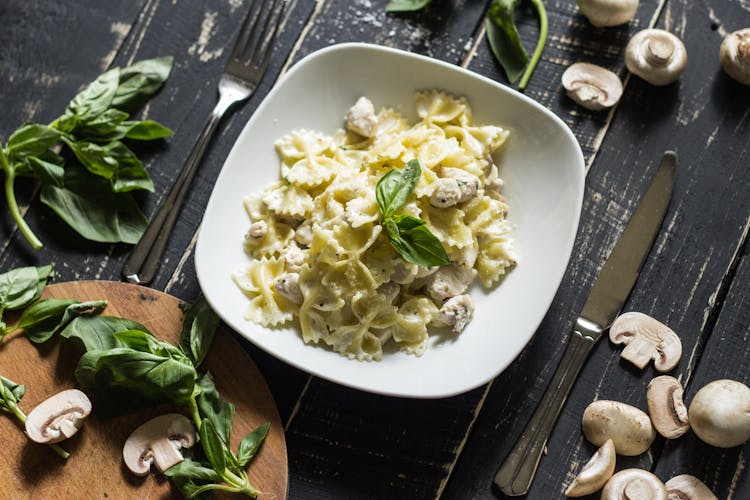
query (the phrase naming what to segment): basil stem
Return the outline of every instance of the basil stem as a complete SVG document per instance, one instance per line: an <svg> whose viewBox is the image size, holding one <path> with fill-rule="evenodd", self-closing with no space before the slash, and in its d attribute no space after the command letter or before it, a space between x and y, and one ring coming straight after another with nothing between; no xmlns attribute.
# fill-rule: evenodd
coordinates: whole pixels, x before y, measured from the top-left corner
<svg viewBox="0 0 750 500"><path fill-rule="evenodd" d="M16 198L14 189L15 175L15 168L9 164L8 159L4 151L0 150L0 165L5 174L5 180L4 184L6 200L11 213L12 217L21 231L23 235L36 251L41 249L43 245L33 232L24 219L19 209Z"/></svg>
<svg viewBox="0 0 750 500"><path fill-rule="evenodd" d="M532 4L535 8L539 17L539 37L533 54L519 83L519 90L524 90L528 83L541 57L542 52L545 45L548 34L548 19L543 0L530 0Z"/></svg>

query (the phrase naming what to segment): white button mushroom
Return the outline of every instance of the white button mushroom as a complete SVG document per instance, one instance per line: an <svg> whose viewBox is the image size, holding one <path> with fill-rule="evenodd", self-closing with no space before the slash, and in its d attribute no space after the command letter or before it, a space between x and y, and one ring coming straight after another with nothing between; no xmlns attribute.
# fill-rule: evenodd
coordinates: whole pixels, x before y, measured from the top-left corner
<svg viewBox="0 0 750 500"><path fill-rule="evenodd" d="M612 439L615 449L618 454L629 456L635 456L647 451L657 435L647 414L638 408L621 402L606 400L600 400L592 403L585 409L582 420L582 429L587 440L593 444L599 446L603 445L608 439Z"/></svg>
<svg viewBox="0 0 750 500"><path fill-rule="evenodd" d="M669 500L718 500L711 490L699 479L694 476L687 474L683 474L674 477L665 483L667 490Z"/></svg>
<svg viewBox="0 0 750 500"><path fill-rule="evenodd" d="M676 36L668 31L657 29L645 29L634 35L628 44L626 50L625 59L626 65L630 72L640 77L653 85L660 86L666 85L679 79L687 64L687 53L683 42Z"/></svg>
<svg viewBox="0 0 750 500"><path fill-rule="evenodd" d="M666 375L653 378L647 388L647 400L649 415L654 426L661 435L668 439L674 439L685 434L690 427L688 419L688 412L683 400L683 388L678 379Z"/></svg>
<svg viewBox="0 0 750 500"><path fill-rule="evenodd" d="M28 415L25 425L26 433L31 440L39 443L54 444L73 436L81 427L86 417L90 414L92 407L90 400L84 393L76 389L70 389L59 392L47 399L34 408Z"/></svg>
<svg viewBox="0 0 750 500"><path fill-rule="evenodd" d="M615 344L625 344L626 348L621 352L621 357L629 361L642 370L653 358L656 370L663 372L673 369L679 361L682 351L680 339L669 327L649 316L639 312L630 312L620 315L610 327L609 338Z"/></svg>
<svg viewBox="0 0 750 500"><path fill-rule="evenodd" d="M183 461L183 457L179 450L183 448L190 448L195 442L195 431L189 419L181 414L172 413L159 416L139 426L128 438L123 449L123 457L126 465L130 471L139 476L144 476L148 474L152 463L161 473Z"/></svg>
<svg viewBox="0 0 750 500"><path fill-rule="evenodd" d="M377 117L375 114L373 103L366 97L360 97L350 109L346 117L346 123L347 129L365 137L373 137L377 123Z"/></svg>
<svg viewBox="0 0 750 500"><path fill-rule="evenodd" d="M286 273L280 276L273 282L275 291L280 295L286 298L295 304L302 304L304 299L300 285L300 274L295 272L296 273Z"/></svg>
<svg viewBox="0 0 750 500"><path fill-rule="evenodd" d="M638 9L639 0L578 0L578 5L581 12L589 21L593 25L597 27L608 27L620 25L628 22L633 19Z"/></svg>
<svg viewBox="0 0 750 500"><path fill-rule="evenodd" d="M750 86L750 28L745 28L729 34L724 39L720 48L720 63L726 73L731 77L742 84Z"/></svg>
<svg viewBox="0 0 750 500"><path fill-rule="evenodd" d="M659 478L653 474L645 470L630 468L632 469L625 469L612 476L603 489L601 497L602 500L668 500L667 491L665 486Z"/></svg>
<svg viewBox="0 0 750 500"><path fill-rule="evenodd" d="M578 62L568 67L562 76L562 84L570 98L585 108L593 110L600 110L614 106L622 96L623 88L620 78L614 73L602 67L590 63Z"/></svg>
<svg viewBox="0 0 750 500"><path fill-rule="evenodd" d="M750 439L750 388L741 382L724 379L711 382L699 390L692 400L689 410L689 417L692 429L701 440L713 446L724 448L728 448L740 445Z"/></svg>
<svg viewBox="0 0 750 500"><path fill-rule="evenodd" d="M613 475L616 463L616 454L614 445L612 440L608 439L595 453L589 461L584 466L564 493L569 497L579 497L591 494L600 490L609 479Z"/></svg>
<svg viewBox="0 0 750 500"><path fill-rule="evenodd" d="M473 319L474 309L473 301L469 295L464 294L453 297L447 300L440 309L438 315L438 320L452 327L453 331L457 333L461 332L469 322Z"/></svg>

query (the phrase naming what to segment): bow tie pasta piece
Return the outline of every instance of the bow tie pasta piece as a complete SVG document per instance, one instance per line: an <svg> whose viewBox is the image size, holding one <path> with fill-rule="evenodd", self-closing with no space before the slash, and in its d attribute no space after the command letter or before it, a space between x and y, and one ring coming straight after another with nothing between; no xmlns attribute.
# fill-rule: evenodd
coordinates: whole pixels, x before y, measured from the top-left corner
<svg viewBox="0 0 750 500"><path fill-rule="evenodd" d="M503 183L491 154L504 143L510 133L498 125L474 124L468 100L439 91L424 91L416 93L416 110L420 120L412 125L396 110L383 108L374 115L373 134L366 138L355 130L340 129L330 136L311 130L293 131L276 141L282 179L245 198L245 208L251 224L244 243L250 262L232 277L249 301L246 318L265 326L276 326L296 317L304 342L323 345L349 358L369 361L382 359L384 345L390 343L408 354L420 356L429 348L431 331L440 327L445 332L447 308L460 299L465 315L450 324L455 336L471 318L474 307L465 285L477 276L485 287L494 287L516 262L507 218L508 206L500 193ZM413 160L419 161L418 179L412 178L407 192L376 195L379 181L392 170L402 171ZM411 262L435 262L415 259L409 252L431 251L424 230L444 248L451 265L427 267ZM454 274L466 277L459 287L444 286L444 293L437 294L434 288ZM393 203L387 232L384 227L384 208L378 203Z"/></svg>

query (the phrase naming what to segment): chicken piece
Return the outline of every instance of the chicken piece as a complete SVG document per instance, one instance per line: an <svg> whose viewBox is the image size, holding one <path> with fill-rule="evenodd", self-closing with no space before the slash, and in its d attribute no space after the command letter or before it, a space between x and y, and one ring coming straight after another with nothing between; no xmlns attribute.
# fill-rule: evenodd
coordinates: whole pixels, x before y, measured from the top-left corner
<svg viewBox="0 0 750 500"><path fill-rule="evenodd" d="M302 247L308 247L312 241L313 236L312 225L305 221L295 229L294 240Z"/></svg>
<svg viewBox="0 0 750 500"><path fill-rule="evenodd" d="M474 306L471 297L467 294L463 294L451 298L446 301L440 309L438 315L438 320L452 327L452 330L459 334L472 319L474 314Z"/></svg>
<svg viewBox="0 0 750 500"><path fill-rule="evenodd" d="M245 239L253 241L259 241L263 239L266 235L268 231L268 226L266 222L261 220L251 224L247 231L245 235Z"/></svg>
<svg viewBox="0 0 750 500"><path fill-rule="evenodd" d="M480 186L480 182L479 178L472 174L461 169L448 167L442 167L438 172L438 174L441 178L454 179L457 183L461 193L458 202L464 202L474 197Z"/></svg>
<svg viewBox="0 0 750 500"><path fill-rule="evenodd" d="M274 287L276 292L287 299L296 304L302 304L304 298L301 291L299 277L299 273L285 273L277 278L274 282Z"/></svg>
<svg viewBox="0 0 750 500"><path fill-rule="evenodd" d="M426 278L426 292L438 306L442 305L447 299L462 294L473 280L475 275L475 271L467 268L454 265L440 267L436 272Z"/></svg>
<svg viewBox="0 0 750 500"><path fill-rule="evenodd" d="M348 130L368 138L374 135L377 124L377 117L375 114L373 103L366 97L360 97L349 110L346 119L346 126Z"/></svg>
<svg viewBox="0 0 750 500"><path fill-rule="evenodd" d="M405 285L412 283L416 278L419 266L405 262L399 257L397 257L394 263L393 270L390 277L390 280L398 284Z"/></svg>
<svg viewBox="0 0 750 500"><path fill-rule="evenodd" d="M298 273L305 261L305 253L297 246L296 242L292 241L289 246L285 247L280 253L285 260L285 270L289 273Z"/></svg>
<svg viewBox="0 0 750 500"><path fill-rule="evenodd" d="M440 208L444 208L456 205L461 198L462 192L458 182L456 179L448 178L440 178L435 182L436 187L430 198L430 205Z"/></svg>

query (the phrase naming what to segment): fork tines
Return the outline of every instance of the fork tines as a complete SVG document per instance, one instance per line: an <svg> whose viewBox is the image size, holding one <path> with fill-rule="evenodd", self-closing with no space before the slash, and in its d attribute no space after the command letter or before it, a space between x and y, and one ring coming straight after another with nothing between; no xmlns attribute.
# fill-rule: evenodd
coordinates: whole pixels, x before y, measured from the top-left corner
<svg viewBox="0 0 750 500"><path fill-rule="evenodd" d="M244 20L230 58L242 64L263 69L268 63L275 39L282 24L289 0L252 0L249 10Z"/></svg>

